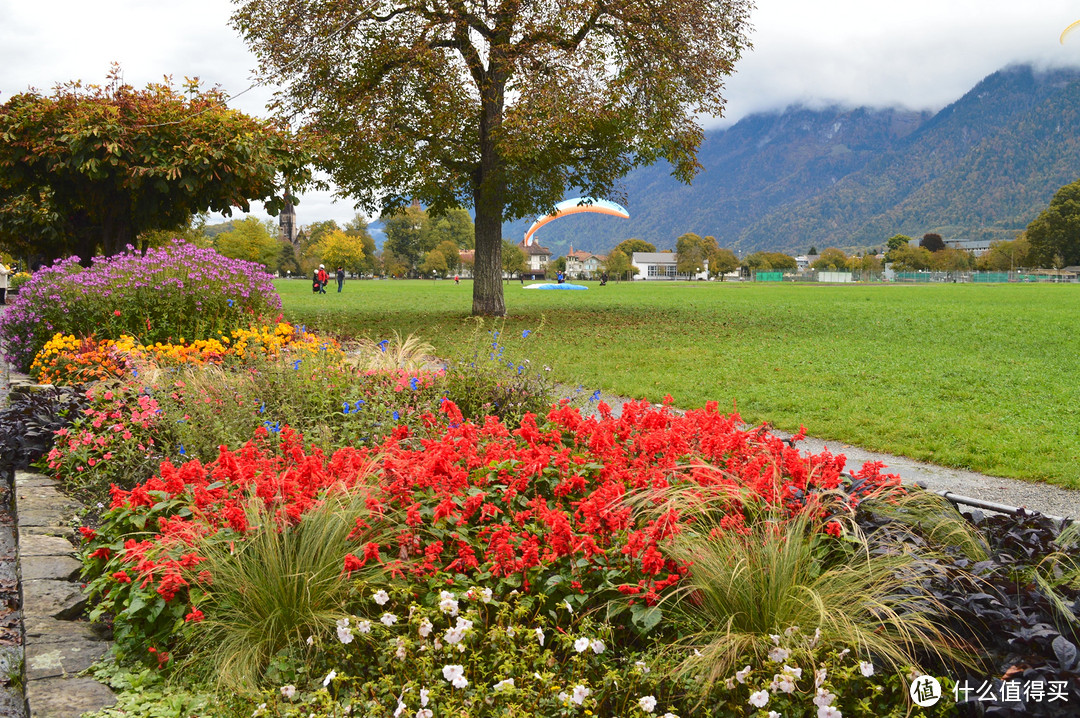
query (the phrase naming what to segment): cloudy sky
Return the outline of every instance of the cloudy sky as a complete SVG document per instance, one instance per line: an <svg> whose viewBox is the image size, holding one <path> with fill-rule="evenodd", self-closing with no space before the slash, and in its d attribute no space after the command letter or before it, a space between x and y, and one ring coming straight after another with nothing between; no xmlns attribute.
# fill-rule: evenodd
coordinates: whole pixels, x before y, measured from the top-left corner
<svg viewBox="0 0 1080 718"><path fill-rule="evenodd" d="M1060 45L1059 34L1080 17L1080 0L907 0L901 3L866 0L760 0L752 17L754 49L745 56L728 84L726 118L711 120L711 126L728 124L749 113L779 108L793 103L889 106L936 110L956 99L983 77L1013 62L1032 62L1047 66L1080 65L1080 30ZM234 96L250 87L255 61L227 22L234 6L227 0L186 0L169 4L145 0L0 0L0 102L29 86L48 91L56 83L74 79L102 83L112 61L121 62L126 82L138 86L170 74L179 82L194 75ZM297 216L302 224L331 218L343 223L354 215L350 200L333 201L329 194L312 194L302 197ZM231 105L253 114L261 114L272 89L259 86L237 97Z"/></svg>

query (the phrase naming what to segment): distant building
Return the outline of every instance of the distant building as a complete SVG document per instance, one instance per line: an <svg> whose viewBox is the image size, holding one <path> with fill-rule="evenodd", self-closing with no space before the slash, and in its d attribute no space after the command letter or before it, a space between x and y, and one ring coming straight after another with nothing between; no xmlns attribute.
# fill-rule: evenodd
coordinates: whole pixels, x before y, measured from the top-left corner
<svg viewBox="0 0 1080 718"><path fill-rule="evenodd" d="M943 240L947 248L960 250L972 253L975 256L980 256L988 252L990 248L991 240L972 240L956 238L952 239L945 239Z"/></svg>
<svg viewBox="0 0 1080 718"><path fill-rule="evenodd" d="M584 278L589 279L599 274L602 264L606 259L606 257L583 251L574 252L572 244L570 250L565 257L566 263L566 276L573 278Z"/></svg>
<svg viewBox="0 0 1080 718"><path fill-rule="evenodd" d="M634 280L648 281L686 279L708 279L708 260L705 260L705 271L699 273L692 276L688 275L679 275L677 271L677 254L673 252L663 252L651 253L633 252L631 263L638 269L638 274L634 276Z"/></svg>
<svg viewBox="0 0 1080 718"><path fill-rule="evenodd" d="M279 216L280 239L296 246L299 227L296 221L296 215L294 207L292 203L287 201Z"/></svg>
<svg viewBox="0 0 1080 718"><path fill-rule="evenodd" d="M552 255L551 250L536 243L525 244L524 240L517 245L525 253L526 261L526 267L523 276L532 280L544 278L547 265Z"/></svg>

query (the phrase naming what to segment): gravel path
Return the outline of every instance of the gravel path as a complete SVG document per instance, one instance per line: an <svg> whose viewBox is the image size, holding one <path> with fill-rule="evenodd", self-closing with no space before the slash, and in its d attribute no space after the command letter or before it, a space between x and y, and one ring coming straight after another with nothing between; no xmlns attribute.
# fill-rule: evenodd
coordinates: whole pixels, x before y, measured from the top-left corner
<svg viewBox="0 0 1080 718"><path fill-rule="evenodd" d="M1038 482L996 477L965 470L947 468L921 462L905 457L874 452L836 441L826 441L808 437L798 445L805 452L818 453L827 447L832 453L846 455L850 469L871 461L879 461L886 465L888 472L899 475L905 483L922 485L933 491L948 491L963 496L1015 507L1022 507L1048 515L1061 517L1080 518L1080 490L1072 490ZM627 399L601 392L600 399L610 405L617 416ZM790 439L791 434L776 430L771 432L779 436Z"/></svg>

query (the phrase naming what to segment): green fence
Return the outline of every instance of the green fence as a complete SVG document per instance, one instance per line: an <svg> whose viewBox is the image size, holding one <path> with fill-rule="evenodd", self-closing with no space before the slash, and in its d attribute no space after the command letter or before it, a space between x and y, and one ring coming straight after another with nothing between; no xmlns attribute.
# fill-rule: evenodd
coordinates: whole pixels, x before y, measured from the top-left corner
<svg viewBox="0 0 1080 718"><path fill-rule="evenodd" d="M920 283L925 282L927 283L931 281L931 274L924 272L895 272L895 281L902 282L913 282Z"/></svg>
<svg viewBox="0 0 1080 718"><path fill-rule="evenodd" d="M783 282L783 272L755 272L754 277L754 281L759 282Z"/></svg>
<svg viewBox="0 0 1080 718"><path fill-rule="evenodd" d="M1009 282L1009 273L1003 272L975 272L971 274L971 281L975 283L1005 283Z"/></svg>

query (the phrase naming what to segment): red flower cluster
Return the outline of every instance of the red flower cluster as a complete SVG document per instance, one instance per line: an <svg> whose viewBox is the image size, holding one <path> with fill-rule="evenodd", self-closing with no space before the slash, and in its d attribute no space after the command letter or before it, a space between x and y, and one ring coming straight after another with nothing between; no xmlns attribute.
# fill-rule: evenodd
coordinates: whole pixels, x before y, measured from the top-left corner
<svg viewBox="0 0 1080 718"><path fill-rule="evenodd" d="M223 530L236 541L249 531L244 508L254 495L283 522L295 522L328 492L363 487L371 514L397 524L396 545L358 544L355 551L343 557L343 573L380 560L397 576L424 578L437 574L490 574L505 587L539 585L549 594L621 591L653 603L689 569L664 557L664 541L680 531L686 519L664 502L664 491L682 486L697 496L717 499L726 512L722 530L745 531L747 499L780 507L789 514L822 510L814 495L840 487L846 458L829 454L802 455L794 446L760 428L747 429L737 415L722 415L715 404L682 415L643 403L628 403L617 418L601 403L598 417L585 417L569 406L554 407L542 424L531 414L513 432L492 416L482 425L465 421L453 402L443 402L440 417L428 416L425 436L412 436L404 426L375 450L343 448L328 459L318 451L305 452L300 436L285 428L276 447L264 430L238 452L222 447L218 458L206 467L194 460L179 467L163 462L159 476L127 492L114 487L112 508L106 518L124 515L124 526L139 518L157 533L147 541L127 540L122 550L111 556L101 549L124 538L101 530L89 539L88 556L97 560L98 572L115 587L133 580L169 601L179 596L198 567L200 541ZM865 495L899 485L898 477L880 474L881 465L869 464L851 478L850 505ZM633 503L625 500L632 493L644 497Z"/></svg>

